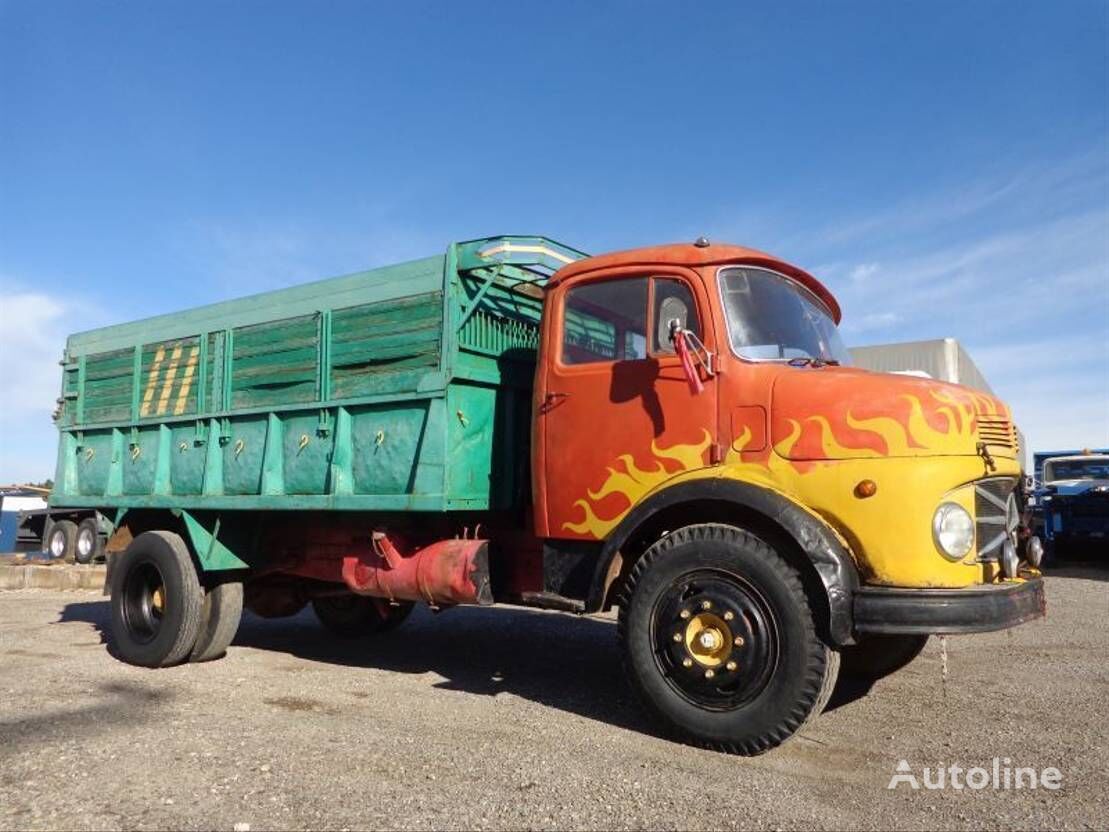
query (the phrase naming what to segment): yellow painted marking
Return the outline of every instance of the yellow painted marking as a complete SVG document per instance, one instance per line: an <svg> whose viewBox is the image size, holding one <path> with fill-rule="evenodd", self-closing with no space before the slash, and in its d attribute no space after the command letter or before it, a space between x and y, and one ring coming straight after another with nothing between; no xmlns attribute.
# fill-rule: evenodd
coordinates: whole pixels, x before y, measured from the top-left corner
<svg viewBox="0 0 1109 832"><path fill-rule="evenodd" d="M158 404L157 413L161 414L165 412L172 392L173 384L175 379L183 346L179 345L174 348L165 376Z"/></svg>
<svg viewBox="0 0 1109 832"><path fill-rule="evenodd" d="M144 416L149 415L150 407L152 401L160 367L164 359L165 351L164 347L160 346L155 355L148 377L144 392L144 396L142 405L140 415Z"/></svg>
<svg viewBox="0 0 1109 832"><path fill-rule="evenodd" d="M175 415L183 413L186 405L188 396L196 369L199 350L199 346L194 346L191 351L185 367L180 390L176 403L174 411Z"/></svg>
<svg viewBox="0 0 1109 832"><path fill-rule="evenodd" d="M484 259L500 253L510 253L514 252L523 253L545 254L550 257L564 263L572 263L573 259L553 250L548 247L539 245L525 245L509 243L502 244L480 251L479 255Z"/></svg>

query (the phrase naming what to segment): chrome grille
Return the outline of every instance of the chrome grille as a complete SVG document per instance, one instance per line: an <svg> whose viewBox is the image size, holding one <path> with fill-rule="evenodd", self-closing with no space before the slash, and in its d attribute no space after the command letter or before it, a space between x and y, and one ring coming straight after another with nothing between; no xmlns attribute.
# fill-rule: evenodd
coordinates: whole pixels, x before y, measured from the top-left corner
<svg viewBox="0 0 1109 832"><path fill-rule="evenodd" d="M1007 537L1016 545L1016 537L1019 524L1019 513L1014 492L1017 482L1017 478L1007 477L998 477L979 481L975 485L975 511L977 556L979 560L995 561L999 559L1002 546Z"/></svg>
<svg viewBox="0 0 1109 832"><path fill-rule="evenodd" d="M980 416L977 420L977 430L978 440L986 444L1016 450L1017 438L1012 422L1008 419L995 417L984 417Z"/></svg>

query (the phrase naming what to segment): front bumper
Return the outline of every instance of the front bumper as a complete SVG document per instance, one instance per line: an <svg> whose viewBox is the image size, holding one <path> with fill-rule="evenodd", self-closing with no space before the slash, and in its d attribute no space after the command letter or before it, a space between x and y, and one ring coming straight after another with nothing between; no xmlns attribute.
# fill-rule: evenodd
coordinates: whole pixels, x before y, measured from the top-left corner
<svg viewBox="0 0 1109 832"><path fill-rule="evenodd" d="M861 587L855 592L854 621L856 630L861 634L960 634L1001 630L1041 617L1046 613L1046 603L1042 579L1034 578L1022 582L975 586L957 589L922 589L887 587Z"/></svg>

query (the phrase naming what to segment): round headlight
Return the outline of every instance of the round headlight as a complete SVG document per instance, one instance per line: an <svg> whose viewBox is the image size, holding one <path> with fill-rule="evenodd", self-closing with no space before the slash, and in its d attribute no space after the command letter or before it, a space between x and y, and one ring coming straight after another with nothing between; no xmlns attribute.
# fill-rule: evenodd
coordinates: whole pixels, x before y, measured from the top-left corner
<svg viewBox="0 0 1109 832"><path fill-rule="evenodd" d="M942 554L953 560L961 559L970 552L974 542L974 522L969 513L961 506L954 503L943 503L937 509L933 518L933 534L935 543Z"/></svg>

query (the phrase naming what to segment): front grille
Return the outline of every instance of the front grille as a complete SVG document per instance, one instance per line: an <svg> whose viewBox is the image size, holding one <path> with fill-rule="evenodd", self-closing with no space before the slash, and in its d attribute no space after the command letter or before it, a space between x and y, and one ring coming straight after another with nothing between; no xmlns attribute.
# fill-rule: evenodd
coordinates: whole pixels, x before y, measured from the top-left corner
<svg viewBox="0 0 1109 832"><path fill-rule="evenodd" d="M994 417L981 417L977 418L977 430L978 440L986 444L1005 448L1011 450L1017 450L1017 437L1012 423L1009 419Z"/></svg>
<svg viewBox="0 0 1109 832"><path fill-rule="evenodd" d="M1017 478L1007 477L998 477L981 480L975 484L976 543L978 560L998 561L1002 546L1007 536L1016 545L1016 532L1019 525L1019 514L1014 493L1017 482Z"/></svg>

